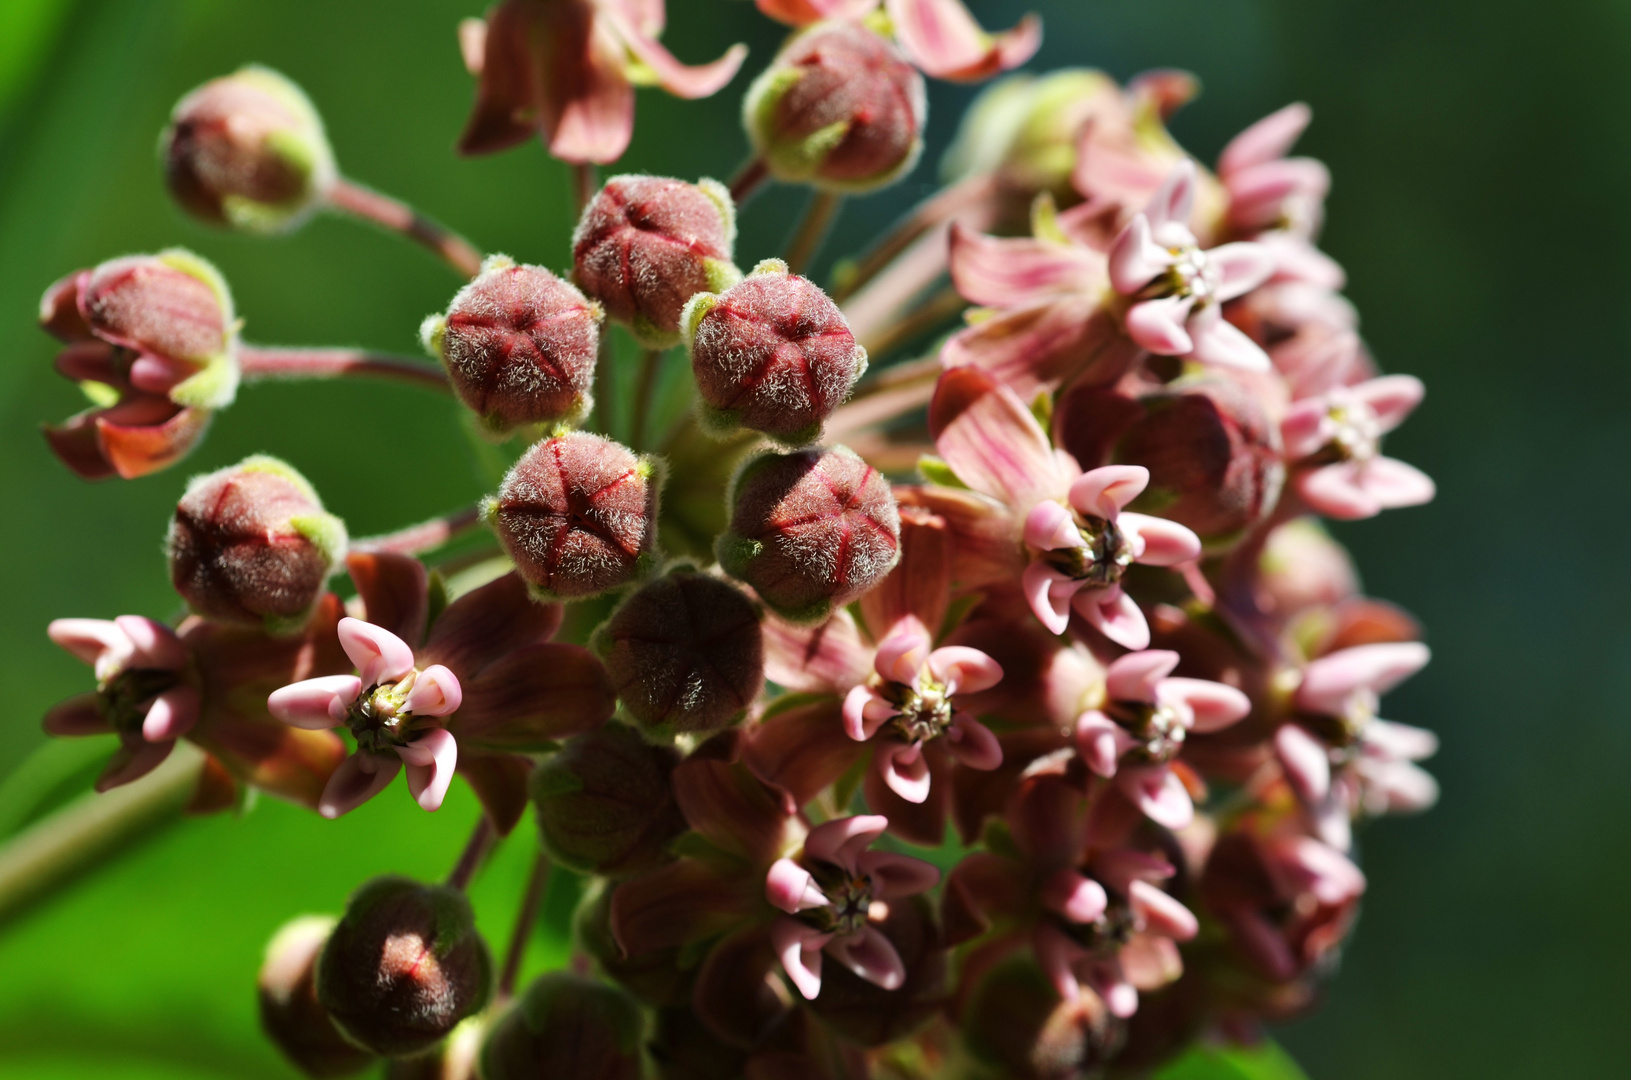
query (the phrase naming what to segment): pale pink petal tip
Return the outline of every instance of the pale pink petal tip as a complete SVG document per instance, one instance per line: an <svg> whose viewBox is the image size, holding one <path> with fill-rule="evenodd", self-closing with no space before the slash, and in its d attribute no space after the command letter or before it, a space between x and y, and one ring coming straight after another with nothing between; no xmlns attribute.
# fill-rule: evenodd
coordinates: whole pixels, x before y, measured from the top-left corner
<svg viewBox="0 0 1631 1080"><path fill-rule="evenodd" d="M1075 923L1093 923L1104 913L1108 906L1108 895L1101 884L1067 867L1058 871L1044 884L1041 899L1045 906Z"/></svg>
<svg viewBox="0 0 1631 1080"><path fill-rule="evenodd" d="M1176 667L1180 658L1177 653L1169 650L1150 649L1122 656L1111 663L1106 672L1106 692L1111 700L1154 704L1157 700L1157 687Z"/></svg>
<svg viewBox="0 0 1631 1080"><path fill-rule="evenodd" d="M1125 769L1118 774L1117 782L1143 813L1159 825L1175 830L1184 828L1193 820L1194 808L1188 793L1175 773L1163 765L1149 768Z"/></svg>
<svg viewBox="0 0 1631 1080"><path fill-rule="evenodd" d="M188 658L186 647L172 629L164 624L142 616L122 615L114 618L114 624L127 638L134 650L129 663L134 667L165 670L179 670L187 666Z"/></svg>
<svg viewBox="0 0 1631 1080"><path fill-rule="evenodd" d="M319 800L318 811L325 818L334 819L357 808L384 789L395 777L402 767L401 759L395 755L358 751L342 761L330 778Z"/></svg>
<svg viewBox="0 0 1631 1080"><path fill-rule="evenodd" d="M936 650L927 657L927 664L932 674L952 693L975 693L991 688L1001 681L1003 673L999 664L984 652L964 646L947 646Z"/></svg>
<svg viewBox="0 0 1631 1080"><path fill-rule="evenodd" d="M398 636L383 628L355 618L347 617L340 620L337 629L341 646L358 669L363 685L369 687L402 679L414 668L413 650Z"/></svg>
<svg viewBox="0 0 1631 1080"><path fill-rule="evenodd" d="M406 766L406 776L411 795L424 811L433 812L440 809L457 767L457 746L455 737L444 729L437 728L426 732L407 746L396 747L397 754Z"/></svg>
<svg viewBox="0 0 1631 1080"><path fill-rule="evenodd" d="M1082 545L1081 534L1069 509L1056 501L1050 499L1040 502L1029 511L1025 519L1023 537L1026 544L1041 551L1068 549Z"/></svg>
<svg viewBox="0 0 1631 1080"><path fill-rule="evenodd" d="M879 815L855 815L826 822L813 828L805 838L804 850L809 857L853 870L856 866L856 857L888 829L888 819Z"/></svg>
<svg viewBox="0 0 1631 1080"><path fill-rule="evenodd" d="M767 873L765 891L767 902L790 915L803 910L827 906L828 900L816 885L811 874L790 859L783 858L776 861Z"/></svg>
<svg viewBox="0 0 1631 1080"><path fill-rule="evenodd" d="M1330 790L1330 758L1326 747L1299 725L1287 724L1279 728L1274 739L1276 753L1292 786L1303 799L1313 802L1323 800Z"/></svg>
<svg viewBox="0 0 1631 1080"><path fill-rule="evenodd" d="M267 707L275 719L292 726L318 730L336 727L345 723L349 706L360 696L363 688L362 680L353 675L334 675L311 679L280 688L268 696Z"/></svg>
<svg viewBox="0 0 1631 1080"><path fill-rule="evenodd" d="M432 665L419 673L405 703L407 710L415 715L439 717L451 715L458 710L462 702L462 690L457 676L443 665Z"/></svg>
<svg viewBox="0 0 1631 1080"><path fill-rule="evenodd" d="M857 976L886 990L897 990L905 981L904 964L892 943L877 928L866 926L851 934L834 938L827 942L824 949Z"/></svg>
<svg viewBox="0 0 1631 1080"><path fill-rule="evenodd" d="M1198 536L1186 526L1161 518L1141 514L1125 513L1120 518L1124 534L1135 536L1142 542L1142 549L1135 560L1146 565L1171 566L1197 559L1203 550Z"/></svg>
<svg viewBox="0 0 1631 1080"><path fill-rule="evenodd" d="M920 621L914 618L902 620L879 644L875 664L877 672L887 680L904 684L912 683L928 657L932 643L929 633Z"/></svg>
<svg viewBox="0 0 1631 1080"><path fill-rule="evenodd" d="M1257 121L1238 134L1225 148L1218 160L1218 172L1226 178L1243 169L1285 157L1312 119L1312 111L1306 104L1298 102L1286 106Z"/></svg>
<svg viewBox="0 0 1631 1080"><path fill-rule="evenodd" d="M808 1000L814 1000L820 994L822 961L821 947L826 943L828 936L820 933L791 916L780 916L772 923L770 931L772 946L787 975L801 995Z"/></svg>
<svg viewBox="0 0 1631 1080"><path fill-rule="evenodd" d="M1303 681L1296 694L1296 704L1309 712L1338 715L1345 709L1352 695L1360 690L1381 694L1426 666L1431 654L1427 646L1418 642L1396 642L1357 646L1339 651L1311 662L1305 670Z"/></svg>
<svg viewBox="0 0 1631 1080"><path fill-rule="evenodd" d="M1199 931L1198 919L1186 906L1166 892L1145 881L1135 880L1128 886L1129 900L1135 914L1149 929L1166 937L1182 941L1192 939Z"/></svg>
<svg viewBox="0 0 1631 1080"><path fill-rule="evenodd" d="M95 664L104 651L112 650L130 651L131 645L128 638L113 621L87 618L63 618L54 620L48 625L47 634L53 642L87 664Z"/></svg>
<svg viewBox="0 0 1631 1080"><path fill-rule="evenodd" d="M1040 622L1053 634L1062 634L1068 625L1071 600L1078 590L1070 587L1076 584L1040 560L1032 560L1022 574L1022 590L1029 606Z"/></svg>
<svg viewBox="0 0 1631 1080"><path fill-rule="evenodd" d="M1149 482L1150 474L1146 467L1134 465L1110 465L1093 469L1083 474L1072 483L1068 495L1071 506L1083 514L1108 519L1116 519L1121 510L1145 490Z"/></svg>
<svg viewBox="0 0 1631 1080"><path fill-rule="evenodd" d="M1112 641L1130 650L1144 650L1150 645L1150 633L1146 619L1135 601L1117 588L1113 590L1083 590L1074 597L1073 607L1092 626Z"/></svg>
<svg viewBox="0 0 1631 1080"><path fill-rule="evenodd" d="M153 701L143 721L142 730L143 738L149 742L160 742L171 741L184 735L192 729L200 715L200 695L198 690L192 686L182 685L162 693Z"/></svg>
<svg viewBox="0 0 1631 1080"><path fill-rule="evenodd" d="M874 756L875 765L886 785L904 800L914 804L922 804L927 800L932 784L932 777L919 743L908 745L893 744L879 747Z"/></svg>

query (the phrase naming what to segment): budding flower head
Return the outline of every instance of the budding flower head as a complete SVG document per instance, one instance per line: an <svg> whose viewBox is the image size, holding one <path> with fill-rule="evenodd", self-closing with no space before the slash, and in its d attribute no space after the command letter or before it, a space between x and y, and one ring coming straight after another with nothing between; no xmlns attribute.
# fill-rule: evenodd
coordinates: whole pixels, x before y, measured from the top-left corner
<svg viewBox="0 0 1631 1080"><path fill-rule="evenodd" d="M574 278L578 285L603 305L611 319L629 327L636 338L649 348L667 348L679 342L682 311L689 299L698 293L723 291L741 279L732 259L736 232L734 205L728 191L716 181L707 178L694 185L675 179L628 174L611 178L585 209L573 237Z"/></svg>
<svg viewBox="0 0 1631 1080"><path fill-rule="evenodd" d="M595 633L591 644L603 660L625 709L643 727L664 732L703 732L737 722L764 686L764 651L758 609L739 589L721 580L682 565L639 589Z"/></svg>
<svg viewBox="0 0 1631 1080"><path fill-rule="evenodd" d="M472 910L466 897L457 890L390 876L369 881L354 894L319 958L316 979L318 999L344 1033L357 1044L385 1057L418 1053L444 1037L459 1021L485 1007L491 987L491 960L486 946L475 930Z"/></svg>
<svg viewBox="0 0 1631 1080"><path fill-rule="evenodd" d="M529 785L544 846L557 862L583 872L617 877L648 868L667 859L666 845L688 828L673 796L670 777L678 757L671 748L648 745L634 729L612 722L595 731L569 739L564 748L534 768Z"/></svg>
<svg viewBox="0 0 1631 1080"><path fill-rule="evenodd" d="M193 479L177 506L166 542L173 585L195 612L222 621L263 624L270 630L291 629L303 623L346 549L347 537L343 521L325 512L315 490L296 470L276 458L255 455L237 465Z"/></svg>
<svg viewBox="0 0 1631 1080"><path fill-rule="evenodd" d="M169 191L186 211L205 221L257 233L276 233L297 227L317 209L338 172L320 117L302 90L278 72L252 65L195 89L177 104L159 145Z"/></svg>
<svg viewBox="0 0 1631 1080"><path fill-rule="evenodd" d="M505 256L493 256L484 261L481 274L459 291L445 315L427 318L420 329L425 348L440 358L461 401L491 429L501 434L523 424L577 420L588 410L599 341L600 308L571 284L540 267L516 264Z"/></svg>
<svg viewBox="0 0 1631 1080"><path fill-rule="evenodd" d="M565 971L555 971L536 979L516 1005L492 1026L482 1046L479 1071L484 1080L532 1080L540 1077L579 1080L638 1080L643 1074L641 1048L644 1026L639 1007L627 993L597 981Z"/></svg>
<svg viewBox="0 0 1631 1080"><path fill-rule="evenodd" d="M791 272L779 259L761 262L748 277L721 295L700 292L687 305L682 323L699 394L702 420L711 433L724 435L744 427L764 433L787 445L801 446L818 439L824 421L842 403L867 367L867 353L856 341L839 307L816 284Z"/></svg>
<svg viewBox="0 0 1631 1080"><path fill-rule="evenodd" d="M657 463L603 437L585 432L568 432L542 440L529 449L505 477L496 496L487 500L483 510L520 574L538 596L574 599L598 594L643 576L655 565L658 490L661 482Z"/></svg>
<svg viewBox="0 0 1631 1080"><path fill-rule="evenodd" d="M883 475L845 447L782 454L766 453L749 460L734 479L730 499L732 523L716 544L720 564L728 573L752 586L765 603L789 621L818 622L880 582L899 560L900 519L893 493Z"/></svg>
<svg viewBox="0 0 1631 1080"><path fill-rule="evenodd" d="M256 985L262 1027L266 1034L305 1075L313 1077L336 1077L357 1074L371 1064L374 1056L351 1043L342 1035L316 997L315 976L318 956L338 920L328 916L308 916L295 919L281 928L269 943Z"/></svg>
<svg viewBox="0 0 1631 1080"><path fill-rule="evenodd" d="M837 20L819 23L795 35L750 88L744 102L744 122L756 152L776 177L791 182L806 182L827 190L857 192L883 187L909 172L920 154L927 104L923 79L892 43L858 23Z"/></svg>

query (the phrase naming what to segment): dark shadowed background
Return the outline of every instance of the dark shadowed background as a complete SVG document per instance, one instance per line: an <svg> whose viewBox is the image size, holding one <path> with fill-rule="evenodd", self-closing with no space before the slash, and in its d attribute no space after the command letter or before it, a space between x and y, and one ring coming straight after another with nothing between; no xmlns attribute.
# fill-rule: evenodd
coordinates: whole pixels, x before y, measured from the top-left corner
<svg viewBox="0 0 1631 1080"><path fill-rule="evenodd" d="M1435 504L1343 528L1373 593L1399 602L1425 620L1435 661L1388 700L1388 715L1440 731L1443 803L1425 818L1381 822L1361 838L1370 887L1358 932L1323 1010L1278 1034L1315 1080L1626 1076L1631 816L1623 812L1631 750L1627 501L1631 175L1631 5L1603 0L972 0L987 27L1039 9L1048 37L1033 69L1092 64L1122 78L1156 65L1191 69L1206 88L1173 127L1203 161L1244 125L1290 100L1309 101L1317 119L1300 148L1327 161L1336 176L1324 246L1347 266L1366 337L1385 368L1425 378L1428 402L1387 445L1438 479ZM308 89L325 117L343 168L464 230L481 248L562 267L572 220L564 171L535 145L473 162L450 153L472 95L453 29L481 0L5 0L0 16L0 589L0 835L85 781L95 749L44 744L37 720L48 704L86 687L87 671L43 636L52 616L173 612L159 541L185 476L268 450L300 467L358 535L464 505L490 484L444 403L411 388L274 384L246 389L185 467L131 483L83 484L51 458L35 428L81 408L76 390L49 370L54 346L33 324L39 292L62 273L121 253L189 245L225 271L252 341L360 345L414 354L420 318L443 307L458 283L444 267L393 239L331 218L272 242L212 233L182 218L162 192L153 145L172 103L193 85L253 60L279 68ZM388 870L435 878L451 863L477 811L462 787L433 819L392 797L332 824L276 803L173 828L0 931L0 1074L15 1078L292 1077L255 1029L251 982L265 938L291 914L335 910L363 876ZM644 90L628 170L727 177L745 154L736 103L781 36L743 0L670 0L670 47L693 62L748 40L748 72L716 99L690 105ZM969 89L934 85L926 163L906 183L845 210L829 253L863 243L926 191ZM525 868L525 841L509 844L473 891L485 931L503 940ZM744 212L740 262L773 254L802 195L775 190ZM573 904L573 881L558 877L549 904L556 925ZM532 965L560 963L563 946L541 933Z"/></svg>

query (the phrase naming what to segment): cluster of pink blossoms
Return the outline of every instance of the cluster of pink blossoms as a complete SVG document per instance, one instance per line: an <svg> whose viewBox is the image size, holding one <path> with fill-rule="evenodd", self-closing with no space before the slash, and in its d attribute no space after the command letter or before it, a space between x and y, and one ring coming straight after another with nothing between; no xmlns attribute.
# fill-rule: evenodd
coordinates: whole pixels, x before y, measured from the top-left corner
<svg viewBox="0 0 1631 1080"><path fill-rule="evenodd" d="M1330 178L1320 162L1288 155L1312 114L1295 104L1246 129L1209 170L1174 143L1163 123L1195 90L1187 75L1156 71L1123 88L1093 70L1009 76L976 101L950 159L955 179L823 286L802 275L841 200L891 183L918 161L926 106L923 77L978 81L1025 63L1041 40L1036 19L992 36L955 0L758 0L760 11L797 29L748 91L743 116L754 155L732 182L595 174L629 145L637 83L700 98L730 83L746 50L691 68L662 47L663 0L503 0L458 39L480 87L461 151L487 153L537 135L577 176L582 215L564 273L490 254L340 172L311 102L281 75L255 67L207 84L182 101L162 142L166 179L183 208L220 226L271 233L331 210L393 228L446 260L467 282L421 329L428 358L247 344L221 276L188 252L126 257L68 276L45 293L41 324L67 343L56 365L96 406L45 434L62 461L87 479L150 474L185 457L242 385L270 378L391 378L447 393L513 463L499 487L470 508L384 536L354 539L297 471L263 456L191 481L166 543L172 581L192 613L173 627L139 617L57 620L51 638L95 668L96 687L46 716L51 734L118 736L99 789L140 780L188 740L197 811L229 807L246 785L339 817L386 791L400 771L417 806L435 812L461 776L482 803L481 824L446 886L385 877L362 885L341 918L296 920L273 939L259 989L267 1033L310 1076L347 1075L385 1057L434 1064L440 1077L1064 1077L1143 1073L1199 1039L1238 1039L1308 1006L1333 967L1367 884L1352 855L1355 823L1433 804L1432 734L1378 717L1381 696L1429 660L1408 615L1360 594L1348 556L1318 523L1428 502L1432 481L1379 446L1423 397L1418 379L1380 375L1357 334L1340 267L1315 246ZM520 925L497 974L462 889L531 808L540 852ZM593 879L574 927L575 966L518 985L519 965L551 864ZM781 259L735 264L736 214L770 180L812 188L810 212ZM694 409L661 430L655 399L666 354L689 363ZM614 371L611 322L644 350L636 370Z"/></svg>

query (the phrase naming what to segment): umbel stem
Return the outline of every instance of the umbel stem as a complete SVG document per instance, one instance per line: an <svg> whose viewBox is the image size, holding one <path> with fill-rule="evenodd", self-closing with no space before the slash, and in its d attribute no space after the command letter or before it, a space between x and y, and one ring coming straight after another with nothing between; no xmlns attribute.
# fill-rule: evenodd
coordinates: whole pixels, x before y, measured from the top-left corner
<svg viewBox="0 0 1631 1080"><path fill-rule="evenodd" d="M507 949L497 986L497 998L501 1002L513 996L531 932L543 900L550 874L551 864L547 855L540 850L536 855Z"/></svg>
<svg viewBox="0 0 1631 1080"><path fill-rule="evenodd" d="M390 533L355 540L348 546L352 551L376 554L387 553L418 555L436 549L477 527L480 523L480 507L471 507Z"/></svg>
<svg viewBox="0 0 1631 1080"><path fill-rule="evenodd" d="M495 838L495 831L489 817L484 813L478 822L457 863L448 876L447 887L461 891L465 890L488 853Z"/></svg>
<svg viewBox="0 0 1631 1080"><path fill-rule="evenodd" d="M842 196L833 192L817 191L812 194L806 209L803 218L788 245L785 260L792 272L802 274L819 251L842 204Z"/></svg>
<svg viewBox="0 0 1631 1080"><path fill-rule="evenodd" d="M338 178L327 190L326 199L330 208L374 223L403 236L431 250L464 276L473 277L479 273L482 260L480 251L462 237L397 200L364 187L344 178Z"/></svg>
<svg viewBox="0 0 1631 1080"><path fill-rule="evenodd" d="M345 377L377 378L417 385L447 393L451 388L445 372L436 365L418 359L345 348L291 348L245 345L240 346L238 357L241 372L246 382L282 379L321 379Z"/></svg>

